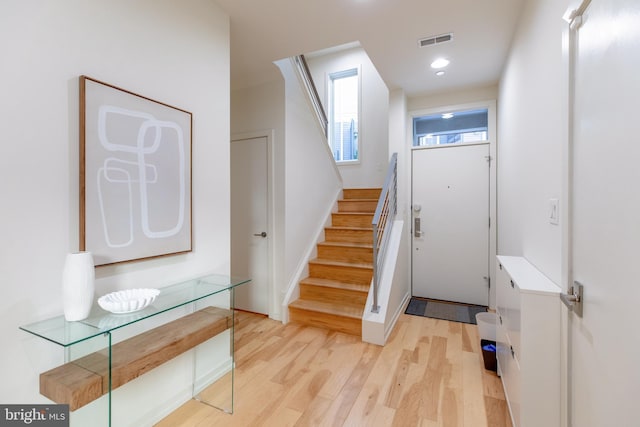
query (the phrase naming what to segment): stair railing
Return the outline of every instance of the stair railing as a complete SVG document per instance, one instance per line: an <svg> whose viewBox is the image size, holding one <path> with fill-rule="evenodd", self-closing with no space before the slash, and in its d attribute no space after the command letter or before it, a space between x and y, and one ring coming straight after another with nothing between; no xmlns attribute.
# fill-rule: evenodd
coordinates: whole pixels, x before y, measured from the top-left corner
<svg viewBox="0 0 640 427"><path fill-rule="evenodd" d="M328 135L328 120L319 96L304 55L298 55L293 57L298 73L302 80L306 89L318 121L326 138Z"/></svg>
<svg viewBox="0 0 640 427"><path fill-rule="evenodd" d="M378 298L381 269L388 244L391 227L395 219L397 212L397 153L394 153L391 158L384 185L381 192L372 223L373 231L373 301L372 312L377 313L379 312Z"/></svg>

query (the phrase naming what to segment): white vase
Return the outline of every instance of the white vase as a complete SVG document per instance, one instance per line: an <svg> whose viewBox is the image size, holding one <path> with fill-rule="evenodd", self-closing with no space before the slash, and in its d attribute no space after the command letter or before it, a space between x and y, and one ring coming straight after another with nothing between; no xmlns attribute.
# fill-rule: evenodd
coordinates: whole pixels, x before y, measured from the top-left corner
<svg viewBox="0 0 640 427"><path fill-rule="evenodd" d="M65 263L62 282L63 286L63 304L65 320L70 321L77 321L87 318L93 304L95 284L95 271L94 264L91 252L68 253Z"/></svg>

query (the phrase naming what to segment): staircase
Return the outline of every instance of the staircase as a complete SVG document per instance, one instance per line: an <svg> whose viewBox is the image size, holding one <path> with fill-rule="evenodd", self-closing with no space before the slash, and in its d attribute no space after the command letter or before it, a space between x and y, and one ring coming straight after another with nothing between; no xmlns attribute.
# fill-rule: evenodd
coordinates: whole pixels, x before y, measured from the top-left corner
<svg viewBox="0 0 640 427"><path fill-rule="evenodd" d="M343 199L338 201L338 212L332 214L332 226L325 228L325 241L317 244L317 258L309 260L309 276L300 282L300 298L289 305L290 321L329 329L360 336L362 332L362 317L373 274L372 222L381 189L343 189Z"/></svg>

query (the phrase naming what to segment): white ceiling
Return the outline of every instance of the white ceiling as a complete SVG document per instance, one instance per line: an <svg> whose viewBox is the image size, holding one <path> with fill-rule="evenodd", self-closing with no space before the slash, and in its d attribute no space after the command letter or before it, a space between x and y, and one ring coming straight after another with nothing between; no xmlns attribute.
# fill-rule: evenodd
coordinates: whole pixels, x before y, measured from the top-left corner
<svg viewBox="0 0 640 427"><path fill-rule="evenodd" d="M247 87L275 79L280 75L272 61L300 54L304 54L352 42L360 42L390 90L401 88L410 96L444 92L469 87L485 86L497 83L524 0L215 0L229 14L231 29L231 72L232 88ZM418 48L418 39L444 33L453 33L453 41L435 46ZM437 77L429 65L437 56L446 56L451 62L444 76Z"/></svg>

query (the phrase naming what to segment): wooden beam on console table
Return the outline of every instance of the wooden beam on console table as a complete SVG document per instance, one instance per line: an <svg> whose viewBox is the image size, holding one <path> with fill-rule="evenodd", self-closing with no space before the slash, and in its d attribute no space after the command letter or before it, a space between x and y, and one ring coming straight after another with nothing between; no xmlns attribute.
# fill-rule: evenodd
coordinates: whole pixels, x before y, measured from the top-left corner
<svg viewBox="0 0 640 427"><path fill-rule="evenodd" d="M112 382L111 389L113 390L219 334L232 326L232 311L213 307L208 307L123 341L112 346ZM109 357L107 348L40 374L40 393L56 403L69 404L71 412L95 400L109 392Z"/></svg>

